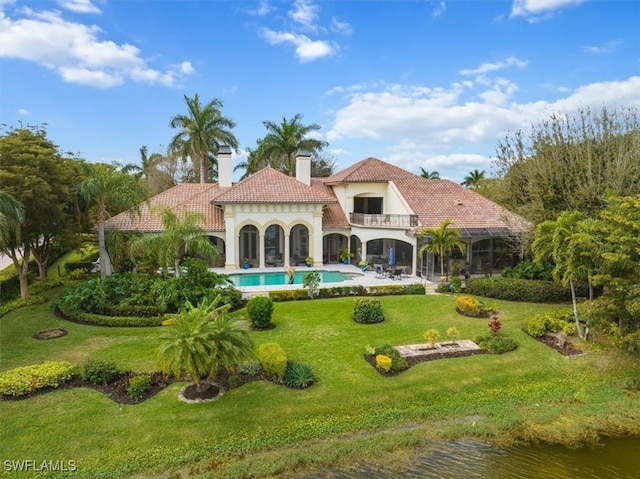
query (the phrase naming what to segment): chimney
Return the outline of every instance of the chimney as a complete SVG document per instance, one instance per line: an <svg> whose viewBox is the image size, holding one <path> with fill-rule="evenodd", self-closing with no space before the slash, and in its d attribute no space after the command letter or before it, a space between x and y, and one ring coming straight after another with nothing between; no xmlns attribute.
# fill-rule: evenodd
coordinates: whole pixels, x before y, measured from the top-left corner
<svg viewBox="0 0 640 479"><path fill-rule="evenodd" d="M311 155L309 151L303 150L299 150L296 157L296 179L301 182L307 185L311 185Z"/></svg>
<svg viewBox="0 0 640 479"><path fill-rule="evenodd" d="M230 147L226 145L221 145L218 150L217 158L218 160L218 181L219 187L232 187L232 159L231 161L232 152Z"/></svg>

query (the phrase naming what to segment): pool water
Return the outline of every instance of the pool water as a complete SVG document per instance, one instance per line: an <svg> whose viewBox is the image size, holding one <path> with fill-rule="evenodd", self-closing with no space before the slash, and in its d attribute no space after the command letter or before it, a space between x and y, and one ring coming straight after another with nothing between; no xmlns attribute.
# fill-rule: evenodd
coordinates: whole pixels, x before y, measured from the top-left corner
<svg viewBox="0 0 640 479"><path fill-rule="evenodd" d="M289 277L287 273L283 271L281 272L255 273L229 274L228 277L237 287L262 286L283 285L289 284ZM321 283L338 283L353 278L350 274L343 273L338 271L318 271L321 275ZM296 271L293 284L301 285L304 277L309 271Z"/></svg>

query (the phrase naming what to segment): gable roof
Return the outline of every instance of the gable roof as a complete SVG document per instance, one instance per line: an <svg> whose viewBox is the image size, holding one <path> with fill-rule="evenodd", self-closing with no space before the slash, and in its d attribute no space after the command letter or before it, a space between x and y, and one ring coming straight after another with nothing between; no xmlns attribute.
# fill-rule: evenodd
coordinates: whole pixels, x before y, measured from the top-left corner
<svg viewBox="0 0 640 479"><path fill-rule="evenodd" d="M321 189L307 185L293 178L270 167L266 167L228 188L222 189L220 193L211 199L214 204L233 203L303 203L328 204L337 203L337 199L332 195Z"/></svg>
<svg viewBox="0 0 640 479"><path fill-rule="evenodd" d="M164 230L161 219L163 209L171 209L179 216L186 211L201 213L204 217L203 229L210 231L224 231L224 225L223 210L210 204L210 199L221 191L217 183L184 183L173 187L153 197L140 205L140 216L130 211L123 212L111 218L105 222L105 229L111 229L116 228L123 231L160 232Z"/></svg>
<svg viewBox="0 0 640 479"><path fill-rule="evenodd" d="M401 168L373 157L369 157L325 179L328 184L344 182L386 182L407 177L407 175L417 176Z"/></svg>

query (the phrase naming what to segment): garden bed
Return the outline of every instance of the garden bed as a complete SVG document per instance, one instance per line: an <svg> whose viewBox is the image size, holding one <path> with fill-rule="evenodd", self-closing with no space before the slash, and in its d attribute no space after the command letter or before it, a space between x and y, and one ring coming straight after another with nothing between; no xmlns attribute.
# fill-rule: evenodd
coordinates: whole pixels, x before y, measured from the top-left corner
<svg viewBox="0 0 640 479"><path fill-rule="evenodd" d="M547 332L542 336L532 338L546 345L566 357L578 356L584 354L584 351L571 342L568 338L561 338L556 334Z"/></svg>

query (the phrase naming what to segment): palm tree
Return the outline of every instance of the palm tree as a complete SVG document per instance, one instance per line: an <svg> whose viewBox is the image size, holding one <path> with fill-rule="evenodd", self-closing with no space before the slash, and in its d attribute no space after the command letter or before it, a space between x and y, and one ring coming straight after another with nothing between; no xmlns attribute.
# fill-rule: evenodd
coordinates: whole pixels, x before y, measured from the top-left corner
<svg viewBox="0 0 640 479"><path fill-rule="evenodd" d="M111 215L129 209L131 214L138 213L140 203L146 199L147 192L134 177L123 171L115 165L100 164L87 164L88 172L85 180L76 187L80 195L89 203L94 203L97 210L98 238L100 257L100 263L101 277L104 279L112 273L112 269L105 243L105 234L104 223Z"/></svg>
<svg viewBox="0 0 640 479"><path fill-rule="evenodd" d="M421 172L420 176L426 179L440 179L440 177L439 172L436 171L430 172L422 167L420 167Z"/></svg>
<svg viewBox="0 0 640 479"><path fill-rule="evenodd" d="M133 241L130 247L130 255L133 262L144 253L151 251L156 255L158 265L162 267L165 278L169 265L174 268L175 277L180 277L180 269L181 251L184 246L184 252L201 256L208 260L213 261L218 257L218 249L212 245L204 229L198 225L204 222L204 218L202 214L194 212L185 212L181 219L174 212L166 208L161 214L161 219L164 231L158 235L144 235Z"/></svg>
<svg viewBox="0 0 640 479"><path fill-rule="evenodd" d="M288 121L284 116L280 125L270 121L264 121L263 123L269 133L259 142L259 157L266 159L271 166L286 172L290 176L295 175L295 159L296 153L300 150L305 150L312 154L322 151L329 144L325 141L307 137L307 135L314 131L318 131L321 127L317 124L304 125L300 122L303 118L303 114L297 114Z"/></svg>
<svg viewBox="0 0 640 479"><path fill-rule="evenodd" d="M244 179L256 172L265 166L263 159L260 158L259 147L258 144L258 148L254 149L247 148L247 160L239 162L234 168L234 172L238 171L243 170L245 171L240 180Z"/></svg>
<svg viewBox="0 0 640 479"><path fill-rule="evenodd" d="M0 190L0 248L4 248L10 240L11 236L18 240L20 236L20 226L24 219L24 207L19 200L5 191Z"/></svg>
<svg viewBox="0 0 640 479"><path fill-rule="evenodd" d="M472 189L477 189L480 185L481 181L485 179L485 171L480 171L477 169L472 170L464 179L461 185Z"/></svg>
<svg viewBox="0 0 640 479"><path fill-rule="evenodd" d="M176 115L170 120L170 127L181 129L173 138L169 146L169 151L182 153L184 159L190 157L196 170L199 170L201 183L205 183L210 174L209 163L211 154L215 157L220 145L228 145L237 151L239 142L231 131L236 125L232 120L222 115L221 111L223 104L221 100L215 99L203 106L197 93L193 98L184 97L188 110L188 115Z"/></svg>
<svg viewBox="0 0 640 479"><path fill-rule="evenodd" d="M437 228L425 228L420 231L418 238L426 236L431 237L431 242L423 246L419 251L420 256L427 252L439 255L440 259L441 273L441 277L445 277L444 268L444 256L457 248L460 249L463 254L466 250L466 243L462 240L459 230L448 227L453 224L452 220L446 219Z"/></svg>
<svg viewBox="0 0 640 479"><path fill-rule="evenodd" d="M573 309L577 332L581 340L586 338L579 321L575 291L575 280L591 277L591 271L594 266L585 253L585 240L584 236L588 227L585 223L585 216L579 211L565 211L559 215L556 221L548 220L536 225L534 240L531 246L535 261L540 264L549 260L553 261L555 265L552 274L554 280L570 287L572 298ZM592 246L596 243L591 241Z"/></svg>
<svg viewBox="0 0 640 479"><path fill-rule="evenodd" d="M174 316L166 332L161 335L161 344L157 351L158 362L163 371L178 377L185 371L196 385L199 392L208 389L209 383L201 380L210 375L215 376L220 367L232 368L234 364L254 357L254 345L246 330L239 327L237 322L228 316L225 312L216 307L220 297L210 302L204 301L197 307L186 301L184 310Z"/></svg>

